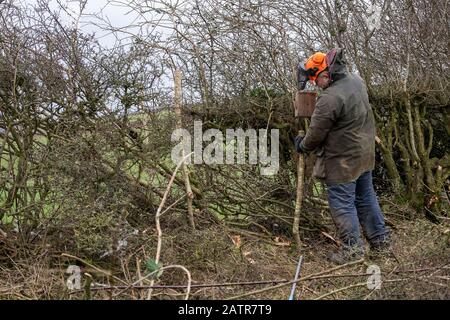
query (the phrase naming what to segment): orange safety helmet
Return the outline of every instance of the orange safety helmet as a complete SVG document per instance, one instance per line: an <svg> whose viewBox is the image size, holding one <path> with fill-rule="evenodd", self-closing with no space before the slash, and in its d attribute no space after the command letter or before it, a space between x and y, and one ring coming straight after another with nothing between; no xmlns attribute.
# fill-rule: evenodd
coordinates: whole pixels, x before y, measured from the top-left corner
<svg viewBox="0 0 450 320"><path fill-rule="evenodd" d="M304 69L306 70L310 80L315 81L318 75L328 67L326 61L326 54L321 52L316 52L306 61Z"/></svg>

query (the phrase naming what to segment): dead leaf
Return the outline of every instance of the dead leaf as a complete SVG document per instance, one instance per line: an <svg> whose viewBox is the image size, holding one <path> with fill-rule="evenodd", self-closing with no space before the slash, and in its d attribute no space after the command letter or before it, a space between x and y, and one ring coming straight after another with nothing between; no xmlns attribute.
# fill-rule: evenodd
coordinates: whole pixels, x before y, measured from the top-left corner
<svg viewBox="0 0 450 320"><path fill-rule="evenodd" d="M248 260L250 264L254 264L255 262L255 260L250 257L250 256L252 252L250 251L245 251L244 250L243 255L247 260L247 262Z"/></svg>
<svg viewBox="0 0 450 320"><path fill-rule="evenodd" d="M276 245L281 246L289 246L291 245L291 241L286 240L278 236L274 239Z"/></svg>
<svg viewBox="0 0 450 320"><path fill-rule="evenodd" d="M238 248L240 248L242 244L240 235L231 235L230 237L234 245Z"/></svg>

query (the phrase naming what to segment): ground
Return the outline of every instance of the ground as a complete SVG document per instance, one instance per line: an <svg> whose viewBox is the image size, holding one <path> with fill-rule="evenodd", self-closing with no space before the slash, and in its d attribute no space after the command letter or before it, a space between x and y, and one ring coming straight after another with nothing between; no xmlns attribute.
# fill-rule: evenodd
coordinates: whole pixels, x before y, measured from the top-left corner
<svg viewBox="0 0 450 320"><path fill-rule="evenodd" d="M295 299L450 299L450 231L445 226L434 224L423 219L407 220L396 220L393 230L393 254L371 257L352 265L337 267L326 260L326 253L337 247L327 236L310 237L304 236L302 247L298 248L287 239L281 236L271 238L258 236L250 233L245 234L199 217L197 230L193 232L186 226L172 221L163 226L163 235L161 261L163 266L182 265L189 271L192 279L189 299L269 299L287 300L291 291L291 285L280 282L293 279L299 257L303 256L301 273L296 292ZM13 242L19 243L21 239L6 238L0 235L0 299L141 299L147 297L147 291L142 288L128 289L126 285L135 282L138 272L145 273L138 261L155 254L144 247L133 254L117 256L107 262L84 260L77 263L89 275L83 274L80 291L71 291L67 289L66 283L69 276L66 272L69 261L78 262L51 249L51 245L33 245L13 248ZM155 283L161 286L188 284L185 272L178 268L165 270ZM186 296L186 290L182 288L160 288L153 290L152 295L154 299L180 299ZM110 286L121 285L121 289L86 290L88 283L101 283ZM149 228L149 248L155 247L155 240ZM376 272L379 267L381 286L377 290L377 275L369 272ZM213 287L202 287L203 284L215 284ZM140 285L146 286L151 282L144 282Z"/></svg>

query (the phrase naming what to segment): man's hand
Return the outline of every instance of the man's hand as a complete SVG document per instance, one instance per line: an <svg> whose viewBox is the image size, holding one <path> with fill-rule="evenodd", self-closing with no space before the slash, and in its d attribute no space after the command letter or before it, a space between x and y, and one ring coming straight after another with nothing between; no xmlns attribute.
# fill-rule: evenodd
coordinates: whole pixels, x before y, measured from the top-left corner
<svg viewBox="0 0 450 320"><path fill-rule="evenodd" d="M299 135L295 138L294 142L296 150L299 153L305 153L305 152L301 147L301 143L304 138L304 136Z"/></svg>

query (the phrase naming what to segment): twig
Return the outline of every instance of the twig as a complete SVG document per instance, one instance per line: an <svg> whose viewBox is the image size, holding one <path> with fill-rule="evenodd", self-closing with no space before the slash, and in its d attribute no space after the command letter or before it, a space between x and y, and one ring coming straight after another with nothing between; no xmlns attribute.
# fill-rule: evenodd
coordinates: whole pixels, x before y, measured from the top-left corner
<svg viewBox="0 0 450 320"><path fill-rule="evenodd" d="M147 290L151 288L154 289L183 289L187 288L187 285L152 285L154 286L146 285L134 285L141 281L149 277L145 277L141 278L133 284L125 286L103 286L93 287L90 289L94 291L107 290L117 290L122 289L122 291L115 295L115 296L120 294L125 291L131 289L138 289ZM292 281L284 279L278 280L255 281L249 282L235 282L223 283L201 284L192 284L190 289L197 288L215 288L220 287L243 286L250 286L270 284L282 284L280 283L292 284ZM367 273L362 273L358 274L348 274L326 275L320 275L307 277L299 280L307 281L325 279L334 278L357 277L367 277ZM82 290L74 290L68 294L74 294L84 291Z"/></svg>
<svg viewBox="0 0 450 320"><path fill-rule="evenodd" d="M187 285L155 285L151 286L138 284L138 282L146 279L156 272L152 272L151 274L139 279L131 285L123 286L118 285L116 286L110 286L100 285L96 288L95 286L91 288L92 291L111 290L123 290L118 293L115 296L119 295L125 291L131 289L135 290L162 289L183 289L187 288ZM215 288L220 287L243 286L250 286L270 284L291 284L294 282L289 280L283 279L278 280L270 280L262 281L242 282L217 283L207 284L192 284L190 289L197 288ZM357 277L367 277L367 273L361 273L359 274L347 274L325 275L315 275L309 276L299 280L307 281L325 279L334 278ZM69 293L70 295L78 293L84 290L74 290ZM310 290L310 288L306 288Z"/></svg>
<svg viewBox="0 0 450 320"><path fill-rule="evenodd" d="M141 262L141 260L136 256L135 258L136 262L136 266L138 278L139 282L138 282L141 287L143 284L142 279L141 281L142 276L140 264ZM141 298L140 293L138 293L139 298Z"/></svg>
<svg viewBox="0 0 450 320"><path fill-rule="evenodd" d="M208 284L191 284L191 289L196 288L215 288L220 287L243 286L249 286L269 284L287 283L290 280L269 280L265 281L243 282L218 283ZM187 285L152 285L154 286L146 285L129 285L127 286L104 286L92 287L91 290L96 291L107 290L111 290L126 289L121 292L124 292L125 290L134 289L140 289L147 290L151 288L154 289L183 289L187 288ZM74 290L68 294L74 294L84 291L82 290ZM144 280L142 278L138 280Z"/></svg>
<svg viewBox="0 0 450 320"><path fill-rule="evenodd" d="M399 270L394 270L391 272L396 273L400 273L417 272L421 272L425 271L438 270L436 271L443 269L450 269L449 264L445 264L445 265L438 267L433 267L417 269Z"/></svg>
<svg viewBox="0 0 450 320"><path fill-rule="evenodd" d="M235 296L225 299L226 300L230 300L241 299L241 298L260 293L280 288L294 283L311 279L317 276L323 275L349 266L358 264L364 262L364 259L359 259L361 260L354 261L343 265L337 266L333 268L307 276L301 278L295 281L291 281L274 286L267 288L256 290L239 295Z"/></svg>
<svg viewBox="0 0 450 320"><path fill-rule="evenodd" d="M364 299L362 300L368 300L371 295L378 289L375 288L373 289L368 293L370 294L365 295Z"/></svg>
<svg viewBox="0 0 450 320"><path fill-rule="evenodd" d="M114 297L118 296L127 290L132 289L138 289L138 288L151 290L154 288L167 288L171 286L154 286L153 283L154 281L152 280L150 285L146 286L140 285L136 286L136 285L149 278L158 272L172 268L179 268L186 272L188 279L188 284L185 286L179 286L179 288L186 288L186 299L188 298L190 293L191 283L192 282L190 273L184 266L178 265L170 265L158 269L154 271L149 273L145 276L130 284L126 286L106 286L97 289L103 289L103 290L112 288L113 289L124 289L114 295Z"/></svg>
<svg viewBox="0 0 450 320"><path fill-rule="evenodd" d="M155 260L155 264L158 265L161 253L162 243L162 232L160 222L161 211L167 199L170 190L175 178L176 174L180 167L185 161L189 157L194 153L192 152L187 155L183 157L176 167L170 179L167 187L160 204L157 210L155 217L156 226L157 230L157 248ZM147 296L147 300L151 300L152 289L150 289ZM151 280L151 285L154 285L154 280ZM188 278L190 279L190 273Z"/></svg>
<svg viewBox="0 0 450 320"><path fill-rule="evenodd" d="M170 205L162 212L161 212L160 216L161 216L165 213L172 208L183 199L186 197L186 194L183 195L177 200Z"/></svg>
<svg viewBox="0 0 450 320"><path fill-rule="evenodd" d="M366 286L367 284L367 282L362 282L360 283L359 283L351 285L338 289L332 291L328 293L322 295L314 299L315 300L319 300L331 295L347 290L353 288L357 287Z"/></svg>

